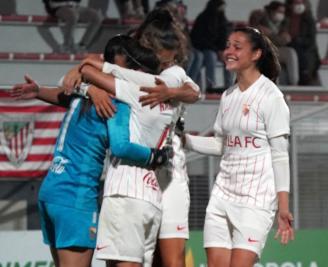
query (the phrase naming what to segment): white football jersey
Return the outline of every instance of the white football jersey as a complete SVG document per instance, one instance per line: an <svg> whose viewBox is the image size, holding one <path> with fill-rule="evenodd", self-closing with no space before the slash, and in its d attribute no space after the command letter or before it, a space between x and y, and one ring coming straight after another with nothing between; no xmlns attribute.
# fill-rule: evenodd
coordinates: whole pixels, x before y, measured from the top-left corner
<svg viewBox="0 0 328 267"><path fill-rule="evenodd" d="M212 193L218 195L226 200L235 202L243 205L274 209L276 208L277 203L269 139L275 137L289 134L289 110L284 100L283 95L276 85L262 74L260 78L245 91L241 91L237 84L223 93L218 113L214 127L215 134L224 137L224 151L220 165L220 171L217 177Z"/></svg>
<svg viewBox="0 0 328 267"><path fill-rule="evenodd" d="M189 78L181 67L175 65L168 68L161 72L160 76L155 76L150 74L120 67L117 65L105 62L103 66L103 72L107 73L111 73L115 76L123 80L129 81L142 86L155 87L155 77L157 77L163 81L168 87L180 87L186 82L191 83L196 91L199 91L199 87ZM188 180L186 169L186 164L185 155L181 145L180 137L174 136L173 141L174 156L172 160L172 172L162 171L156 174L159 175L166 175L170 174L173 178L184 179ZM129 179L122 190L118 181L105 181L105 195L116 194L123 191L130 196L143 199L148 199L152 202L150 199L156 200L160 198L155 193L150 191L151 194L147 197L144 195L145 191L137 186L131 184L132 179ZM137 115L140 109L140 105L138 101L139 96L131 96L130 99L124 102L131 101L133 102L130 123L130 141L153 147L155 146L150 144L153 143L157 137L156 135L150 137L149 135L145 138L153 138L152 142L145 142L145 140L152 140L150 139L141 140L140 138L135 139L132 135L136 135L140 132L138 120L142 113ZM107 176L107 180L115 175L112 169L110 169ZM157 180L152 178L147 180L153 181L150 183L156 184L153 188L157 188ZM154 175L152 171L147 177L153 177ZM175 120L179 117L175 114L174 119ZM108 193L107 190L111 190L112 193ZM156 124L149 124L153 127ZM127 96L132 92L127 92ZM123 170L118 170L122 174ZM116 95L118 92L117 87L116 89ZM144 109L148 112L150 109ZM141 118L141 120L145 120L146 118ZM166 106L162 104L162 108ZM135 110L133 106L137 107Z"/></svg>
<svg viewBox="0 0 328 267"><path fill-rule="evenodd" d="M131 109L130 120L130 141L136 143L150 147L159 147L165 138L166 128L171 122L175 109L171 105L165 104L158 105L152 109L148 106L142 107L138 97L145 94L139 90L139 86L133 84L123 80L115 79L116 89L116 98L130 105ZM148 201L160 208L161 198L161 191L159 187L155 173L153 171L138 167L120 164L116 166L111 164L108 170L104 188L104 196L118 195L131 197Z"/></svg>

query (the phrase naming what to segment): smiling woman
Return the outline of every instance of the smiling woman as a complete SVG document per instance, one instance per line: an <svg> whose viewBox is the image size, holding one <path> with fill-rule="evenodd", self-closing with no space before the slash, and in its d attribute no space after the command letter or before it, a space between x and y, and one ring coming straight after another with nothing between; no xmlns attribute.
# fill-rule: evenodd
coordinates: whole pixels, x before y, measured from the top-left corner
<svg viewBox="0 0 328 267"><path fill-rule="evenodd" d="M273 81L278 77L280 68L275 48L269 39L255 28L236 28L229 36L226 48L223 54L227 69L236 73L237 83L223 93L217 117L214 125L215 137L197 137L190 135L185 135L185 147L201 153L219 155L223 152L220 164L220 171L217 177L206 212L204 231L204 245L206 249L209 267L224 267L235 266L252 267L260 256L274 219L277 208L278 229L276 237L281 236L281 241L284 245L295 236L291 224L293 218L289 210L288 200L289 184L289 161L288 157L289 111L282 94ZM217 152L213 151L213 147L217 147Z"/></svg>
<svg viewBox="0 0 328 267"><path fill-rule="evenodd" d="M256 76L263 74L271 80L275 81L278 77L280 70L280 65L278 60L277 49L272 43L268 37L261 33L258 29L250 27L245 28L238 28L232 33L228 39L226 48L223 54L224 59L227 69L236 73L238 82L242 78L247 78L245 81L252 79L249 75ZM241 88L242 91L247 88L250 84L245 84L246 87Z"/></svg>

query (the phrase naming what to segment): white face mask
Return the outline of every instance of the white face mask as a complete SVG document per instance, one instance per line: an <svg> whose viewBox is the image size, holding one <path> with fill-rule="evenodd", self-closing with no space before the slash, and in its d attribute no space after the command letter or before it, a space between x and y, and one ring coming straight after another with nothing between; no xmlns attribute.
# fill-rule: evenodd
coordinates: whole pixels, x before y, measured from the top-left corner
<svg viewBox="0 0 328 267"><path fill-rule="evenodd" d="M275 13L273 16L273 20L276 22L280 22L284 20L285 16L283 13Z"/></svg>
<svg viewBox="0 0 328 267"><path fill-rule="evenodd" d="M293 5L293 11L294 13L299 15L303 13L304 13L305 9L305 5L303 4L297 4Z"/></svg>

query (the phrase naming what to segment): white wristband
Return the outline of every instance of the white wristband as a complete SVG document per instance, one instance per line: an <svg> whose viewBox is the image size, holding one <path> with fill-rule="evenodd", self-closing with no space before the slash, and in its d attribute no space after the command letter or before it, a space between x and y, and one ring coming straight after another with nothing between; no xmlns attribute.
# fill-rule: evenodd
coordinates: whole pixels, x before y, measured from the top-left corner
<svg viewBox="0 0 328 267"><path fill-rule="evenodd" d="M89 98L89 96L87 94L88 90L90 85L86 83L81 83L80 86L75 88L73 92L77 95L81 96L85 98Z"/></svg>
<svg viewBox="0 0 328 267"><path fill-rule="evenodd" d="M88 97L87 94L89 88L89 84L83 83L81 83L79 89L80 94L85 97Z"/></svg>

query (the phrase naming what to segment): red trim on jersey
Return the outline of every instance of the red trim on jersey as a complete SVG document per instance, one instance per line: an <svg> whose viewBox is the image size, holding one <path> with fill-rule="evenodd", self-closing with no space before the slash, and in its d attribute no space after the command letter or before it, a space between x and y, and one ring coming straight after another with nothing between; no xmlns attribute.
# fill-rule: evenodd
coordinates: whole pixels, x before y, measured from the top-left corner
<svg viewBox="0 0 328 267"><path fill-rule="evenodd" d="M259 176L259 181L257 189L255 196L255 204L257 199L258 193L258 191L260 187L261 181L261 177L262 179L265 163L266 158L264 155L263 162L260 178Z"/></svg>
<svg viewBox="0 0 328 267"><path fill-rule="evenodd" d="M160 138L156 147L159 148L161 148L163 144L167 137L170 130L170 128L171 127L167 126L162 133L162 134Z"/></svg>
<svg viewBox="0 0 328 267"><path fill-rule="evenodd" d="M237 193L238 177L238 172L240 168L242 159L242 156L239 156L239 162L238 166L236 170L236 175L235 173L236 177L235 186L234 190L236 198L235 201L237 201Z"/></svg>

